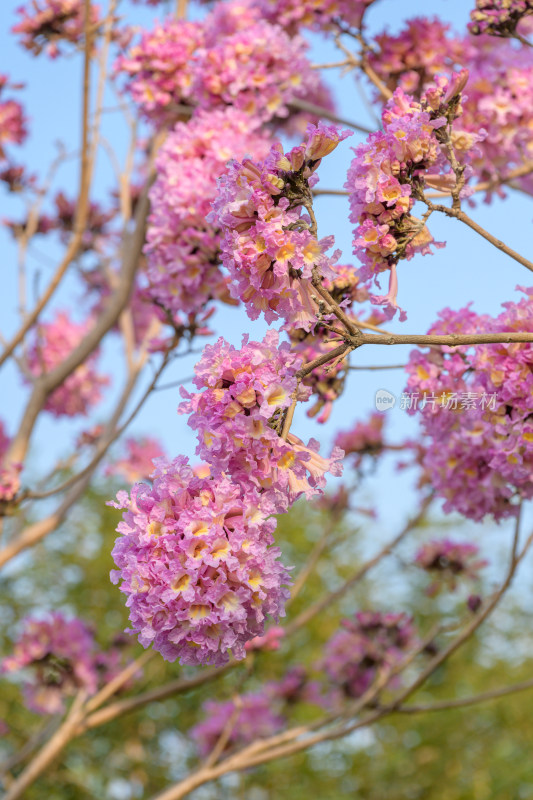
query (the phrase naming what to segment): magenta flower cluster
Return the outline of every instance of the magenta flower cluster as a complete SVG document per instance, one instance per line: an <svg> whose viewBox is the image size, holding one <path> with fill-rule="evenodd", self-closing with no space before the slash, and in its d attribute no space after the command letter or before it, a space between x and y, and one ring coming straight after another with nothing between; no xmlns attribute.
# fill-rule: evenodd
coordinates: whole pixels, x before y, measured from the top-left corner
<svg viewBox="0 0 533 800"><path fill-rule="evenodd" d="M27 365L30 372L36 376L45 374L61 364L71 353L84 337L91 326L91 322L74 323L66 312L58 312L53 321L37 325L35 336L27 355ZM99 354L95 352L87 360L74 370L62 384L49 395L44 408L56 416L67 416L86 415L91 407L98 403L102 396L102 389L109 384L109 377L97 372L96 363Z"/></svg>
<svg viewBox="0 0 533 800"><path fill-rule="evenodd" d="M353 456L353 464L356 469L360 466L365 456L376 456L382 453L386 446L383 435L383 431L385 420L385 416L381 413L373 413L367 421L357 423L350 430L340 432L335 439L335 444L344 451L346 457Z"/></svg>
<svg viewBox="0 0 533 800"><path fill-rule="evenodd" d="M231 107L223 110L199 112L189 123L178 123L160 150L157 159L157 179L150 193L151 209L145 251L147 255L147 275L150 285L150 296L171 312L199 313L210 299L229 300L227 284L219 266L220 233L216 226L206 220L217 192L216 181L223 172L229 158L251 154L258 158L264 157L268 151L267 137L255 129L255 124L249 116Z"/></svg>
<svg viewBox="0 0 533 800"><path fill-rule="evenodd" d="M354 230L353 251L363 264L360 273L362 280L369 281L382 271L391 270L391 282L388 295L382 297L370 296L373 303L383 304L391 316L397 311L396 294L397 288L395 267L399 258L410 258L417 252L424 254L431 252L430 244L434 242L425 225L410 215L414 202L414 187L423 185L424 174L429 168L438 169L438 162L442 166L443 159L435 131L446 124L445 118L431 113L432 109L422 105L398 88L382 113L383 130L370 134L366 142L354 149L355 156L350 165L345 186L350 195L350 220L357 226ZM401 312L400 319L405 319L405 313Z"/></svg>
<svg viewBox="0 0 533 800"><path fill-rule="evenodd" d="M517 514L517 501L533 497L533 422L531 418L531 398L533 391L533 348L531 344L478 345L474 348L460 347L444 347L411 353L407 370L409 374L408 393L418 401L412 403L410 413L419 413L427 443L423 464L437 493L445 499L444 511L458 511L470 519L480 520L488 513L498 520ZM429 333L454 333L508 332L531 330L533 323L531 307L532 289L523 289L527 297L517 302L505 303L503 312L494 319L486 315L479 315L467 308L456 312L446 309L440 313L438 321L430 329Z"/></svg>
<svg viewBox="0 0 533 800"><path fill-rule="evenodd" d="M533 0L476 0L476 8L470 12L471 21L468 26L470 33L475 35L486 34L505 37L512 35L521 19L533 13Z"/></svg>
<svg viewBox="0 0 533 800"><path fill-rule="evenodd" d="M212 346L207 346L195 370L195 383L200 392L190 395L182 388L182 395L188 399L179 408L180 413L190 413L189 425L198 432L199 444L196 453L217 471L228 472L233 480L245 487L251 483L272 505L272 509L282 513L303 491L309 498L325 485L324 472L339 474L342 452L337 448L328 460L318 455L318 443L313 440L306 446L290 432L286 440L281 437L285 412L294 400L305 400L310 390L298 385L296 374L302 363L286 341L280 345L278 332L270 330L262 342L250 342L244 335L241 349L237 350L222 339Z"/></svg>
<svg viewBox="0 0 533 800"><path fill-rule="evenodd" d="M283 716L272 709L272 698L263 693L251 693L240 696L237 700L230 700L225 702L207 701L204 705L205 719L196 725L189 731L189 735L195 743L200 755L205 757L212 751L229 724L233 721L226 745L225 750L251 743L258 738L264 738L274 734L282 729L285 721Z"/></svg>
<svg viewBox="0 0 533 800"><path fill-rule="evenodd" d="M364 13L375 0L326 0L322 3L315 0L258 0L257 5L268 20L280 25L292 34L303 28L308 28L319 31L338 30L339 22L358 30L361 26Z"/></svg>
<svg viewBox="0 0 533 800"><path fill-rule="evenodd" d="M479 558L479 549L475 544L467 542L457 542L447 539L441 539L429 542L421 547L415 555L415 564L429 573L434 580L427 590L427 595L434 596L444 587L453 592L457 587L458 579L478 580L480 569L487 565L487 561Z"/></svg>
<svg viewBox="0 0 533 800"><path fill-rule="evenodd" d="M145 116L159 124L180 118L183 113L182 105L197 106L206 110L232 105L254 118L266 121L275 116L284 118L288 112L287 106L295 98L317 93L321 83L306 56L307 44L301 37L291 37L279 26L263 19L260 9L239 0L217 6L201 23L170 19L143 35L140 42L117 61L115 71L127 77L126 88Z"/></svg>
<svg viewBox="0 0 533 800"><path fill-rule="evenodd" d="M411 618L403 613L357 612L353 619L343 619L342 629L335 633L326 646L326 653L322 662L322 666L331 683L342 691L346 696L356 698L362 696L371 686L381 671L394 669L415 645L417 640Z"/></svg>
<svg viewBox="0 0 533 800"><path fill-rule="evenodd" d="M309 215L302 212L312 203L310 190L319 178L314 174L323 157L334 150L339 142L351 134L338 131L335 127L321 124L308 126L306 142L284 154L280 143L275 143L266 159L260 163L249 159L231 162L219 183L219 191L210 220L223 229L222 262L231 275L231 295L243 301L251 320L263 313L268 323L280 318L308 330L316 319L317 306L312 297L311 281L314 268L325 278L335 277L331 266L337 255L330 258L325 253L333 244L333 236L319 241Z"/></svg>
<svg viewBox="0 0 533 800"><path fill-rule="evenodd" d="M152 643L166 660L193 664L227 664L230 649L236 658L245 658L244 644L250 639L263 634L266 615L277 618L284 613L283 607L287 594L288 573L278 559L279 550L272 546L275 519L269 519L270 508L250 485L247 491L224 475L197 477L183 456L172 461L158 460L152 478L153 485L137 484L131 489L131 498L124 492L119 493L117 507L126 509L112 555L118 568L111 576L114 583L122 579L121 590L127 594L132 631L139 634L139 640L145 647Z"/></svg>
<svg viewBox="0 0 533 800"><path fill-rule="evenodd" d="M61 52L60 42L79 43L84 34L85 26L84 0L33 0L31 2L19 7L17 11L21 19L12 29L13 33L21 35L21 45L35 55L39 55L43 51L51 58L56 58ZM94 28L99 22L99 7L91 4L89 24Z"/></svg>
<svg viewBox="0 0 533 800"><path fill-rule="evenodd" d="M527 160L533 148L532 134L533 126L533 99L530 77L533 60L531 49L526 46L518 48L507 41L484 37L475 38L449 35L449 27L437 19L417 18L407 22L405 28L396 35L384 33L374 38L375 52L369 59L376 72L392 91L398 86L419 98L439 73L452 77L454 68L461 67L468 69L469 77L466 92L461 99L462 113L452 137L457 154L462 157L475 139L475 151L471 153L470 162L475 177L482 180L496 178ZM531 189L531 178L520 178L522 185ZM435 188L450 189L443 183ZM507 12L501 3L500 13ZM488 195L495 190L489 186Z"/></svg>
<svg viewBox="0 0 533 800"><path fill-rule="evenodd" d="M1 96L4 94L5 89L9 87L9 81L8 76L4 74L0 74L0 164L7 157L5 149L5 145L9 143L21 144L25 139L27 135L26 120L21 104L12 98L5 99Z"/></svg>
<svg viewBox="0 0 533 800"><path fill-rule="evenodd" d="M139 438L127 437L123 445L123 455L118 459L113 461L107 466L105 471L106 475L118 475L129 483L148 480L153 470L153 460L165 456L161 443L152 437L145 437Z"/></svg>
<svg viewBox="0 0 533 800"><path fill-rule="evenodd" d="M29 618L25 621L24 629L15 644L13 654L3 659L1 666L2 672L7 673L23 669L30 672L30 678L24 687L25 701L29 708L37 713L46 714L54 714L63 712L65 698L85 689L89 695L97 691L98 679L95 661L95 644L93 636L78 618L68 619L58 611L43 619Z"/></svg>

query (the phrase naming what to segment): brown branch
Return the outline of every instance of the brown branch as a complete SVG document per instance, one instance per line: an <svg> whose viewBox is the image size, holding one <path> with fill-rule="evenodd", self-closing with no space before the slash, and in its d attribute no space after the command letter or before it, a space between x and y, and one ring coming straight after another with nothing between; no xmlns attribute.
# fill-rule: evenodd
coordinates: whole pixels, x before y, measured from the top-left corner
<svg viewBox="0 0 533 800"><path fill-rule="evenodd" d="M65 721L58 730L39 752L36 756L11 785L2 800L18 800L26 790L49 765L70 741L83 713L83 704L86 696L84 691L80 691L74 700Z"/></svg>
<svg viewBox="0 0 533 800"><path fill-rule="evenodd" d="M149 210L148 192L153 178L145 186L136 211L136 227L125 247L120 280L119 284L95 324L81 342L65 360L51 371L39 377L36 381L17 433L6 457L10 462L23 462L25 457L31 434L38 416L47 398L98 346L103 337L115 324L129 299L145 238L146 222Z"/></svg>
<svg viewBox="0 0 533 800"><path fill-rule="evenodd" d="M533 271L533 263L511 248L502 241L498 239L472 219L462 210L442 205L436 205L432 203L425 197L424 201L432 211L438 211L450 217L457 219L465 224L498 249L531 271Z"/></svg>
<svg viewBox="0 0 533 800"><path fill-rule="evenodd" d="M330 110L302 99L293 99L288 105L292 110L299 111L304 111L322 118L327 119L338 124L345 126L366 134L374 132L371 129L349 120L347 120L338 116Z"/></svg>
<svg viewBox="0 0 533 800"><path fill-rule="evenodd" d="M203 685L222 676L228 671L236 666L236 662L232 662L223 667L217 667L206 670L190 678L183 678L172 681L157 688L110 704L91 714L81 723L76 732L77 736L86 730L105 724L122 715L134 712L149 703L161 701L177 694L185 692Z"/></svg>
<svg viewBox="0 0 533 800"><path fill-rule="evenodd" d="M434 497L430 495L424 500L418 513L406 523L403 529L374 556L357 569L338 589L331 592L316 601L299 614L296 618L285 627L285 635L290 636L297 630L305 625L319 613L342 597L373 568L385 557L415 528L421 523Z"/></svg>
<svg viewBox="0 0 533 800"><path fill-rule="evenodd" d="M90 84L92 44L92 35L88 24L91 4L90 0L85 0L85 33L83 79L82 126L81 158L80 169L80 185L73 229L73 235L67 247L66 252L46 290L32 311L27 317L19 330L6 346L0 356L0 367L24 338L27 332L34 324L56 290L70 264L78 252L86 225L89 204L88 200L90 185L89 134Z"/></svg>
<svg viewBox="0 0 533 800"><path fill-rule="evenodd" d="M431 704L407 706L401 706L398 708L384 706L383 709L392 712L406 714L414 714L446 710L468 707L524 691L533 688L533 679L529 679L519 683L487 691L473 696L445 700Z"/></svg>

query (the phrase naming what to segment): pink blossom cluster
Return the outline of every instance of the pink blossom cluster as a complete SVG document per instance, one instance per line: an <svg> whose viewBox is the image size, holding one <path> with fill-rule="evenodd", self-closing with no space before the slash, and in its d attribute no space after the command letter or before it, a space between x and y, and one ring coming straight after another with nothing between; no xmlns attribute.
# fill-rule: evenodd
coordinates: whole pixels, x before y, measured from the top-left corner
<svg viewBox="0 0 533 800"><path fill-rule="evenodd" d="M474 49L468 40L450 34L450 25L443 23L439 18L417 17L406 21L405 27L396 36L385 32L374 36L373 49L369 54L369 62L378 75L385 81L388 88L392 91L399 87L409 94L419 97L427 86L440 74L450 74L455 67L465 64L465 60Z"/></svg>
<svg viewBox="0 0 533 800"><path fill-rule="evenodd" d="M427 595L434 596L444 587L453 592L457 587L458 578L466 578L472 580L478 580L479 572L489 562L478 558L479 548L472 543L464 542L458 542L447 539L441 539L432 541L422 546L415 555L415 564L430 573L434 580L427 590Z"/></svg>
<svg viewBox="0 0 533 800"><path fill-rule="evenodd" d="M375 457L381 454L386 447L383 435L383 431L385 420L384 414L380 413L373 413L367 421L356 423L354 427L347 431L343 431L338 434L335 440L335 444L345 452L345 457L354 456L353 463L355 468L359 468L365 456L370 456Z"/></svg>
<svg viewBox="0 0 533 800"><path fill-rule="evenodd" d="M287 116L289 103L296 98L319 92L321 85L318 75L311 67L306 55L308 45L302 38L289 36L280 26L264 20L259 9L241 0L216 5L201 23L169 19L143 35L139 44L118 59L115 69L127 77L126 88L145 116L159 125L183 116L183 106L199 106L207 110L232 105L260 121Z"/></svg>
<svg viewBox="0 0 533 800"><path fill-rule="evenodd" d="M77 45L83 38L85 26L84 0L30 0L32 1L18 8L17 12L21 19L12 29L13 34L21 34L21 43L24 48L37 55L44 51L50 58L55 58L61 53L60 42L69 42ZM93 27L99 23L99 7L91 4L91 11L89 24Z"/></svg>
<svg viewBox="0 0 533 800"><path fill-rule="evenodd" d="M500 175L504 175L533 157L533 50L525 46L517 48L507 41L496 41L492 38L481 37L473 41L477 46L467 66L470 74L460 124L466 134L471 135L483 129L487 134L476 147L472 163L476 175L482 180L495 179ZM531 178L524 178L520 183L527 189L531 189Z"/></svg>
<svg viewBox="0 0 533 800"><path fill-rule="evenodd" d="M127 509L117 529L121 535L117 540L112 554L118 569L112 573L113 583L122 580L121 591L128 595L132 632L138 633L140 643L146 647L152 643L166 660L192 664L227 664L229 651L239 660L245 657L245 643L254 637L263 635L266 616L277 618L284 613L283 606L287 595L288 572L278 560L279 550L272 545L275 520L269 517L272 510L250 483L246 490L224 475L197 477L183 456L170 461L159 459L152 477L152 486L137 484L131 489L131 499L126 492L119 492L117 507Z"/></svg>
<svg viewBox="0 0 533 800"><path fill-rule="evenodd" d="M0 517L4 512L5 504L9 503L14 500L20 488L20 473L22 470L22 465L17 463L3 463L9 448L11 441L5 430L4 423L0 419Z"/></svg>
<svg viewBox="0 0 533 800"><path fill-rule="evenodd" d="M105 471L106 475L118 475L129 483L148 480L153 470L153 460L164 456L164 452L160 443L152 437L145 437L139 438L129 437L124 441L122 457L108 465Z"/></svg>
<svg viewBox="0 0 533 800"><path fill-rule="evenodd" d="M476 177L482 180L496 178L532 157L533 105L532 88L533 55L527 45L519 48L507 42L484 36L478 38L449 36L449 28L437 19L416 18L407 22L406 27L394 36L385 33L376 37L377 52L370 56L372 67L392 91L398 86L419 97L434 79L436 72L451 76L454 68L461 66L468 69L469 81L461 101L462 113L452 133L452 140L458 156L464 157L465 150L472 147L472 137L476 137L475 148L470 159ZM522 185L531 189L531 180L521 179ZM447 189L444 184L435 188Z"/></svg>
<svg viewBox="0 0 533 800"><path fill-rule="evenodd" d="M398 665L415 645L417 641L412 619L404 613L358 612L353 619L342 619L342 629L335 633L326 646L326 654L321 664L330 681L348 697L360 697L369 689L379 674L385 669L391 669Z"/></svg>
<svg viewBox="0 0 533 800"><path fill-rule="evenodd" d="M159 152L157 160L157 178L150 192L151 208L146 244L147 270L151 297L164 307L174 312L198 313L210 299L229 300L227 283L219 268L220 233L215 224L206 220L217 191L216 183L230 157L240 157L250 153L257 158L263 158L268 151L268 138L256 130L249 116L232 108L207 112L201 111L188 123L178 123Z"/></svg>
<svg viewBox="0 0 533 800"><path fill-rule="evenodd" d="M0 162L6 158L5 144L10 143L21 144L27 136L26 119L21 105L15 99L3 99L2 96L5 89L9 87L8 76L4 74L0 74Z"/></svg>
<svg viewBox="0 0 533 800"><path fill-rule="evenodd" d="M21 670L30 670L31 677L24 687L25 702L31 710L43 714L55 714L64 711L64 699L84 689L89 695L96 691L98 682L95 664L95 643L92 635L78 618L68 619L58 611L43 619L27 618L22 632L15 644L13 654L3 659L0 670L5 673Z"/></svg>
<svg viewBox="0 0 533 800"><path fill-rule="evenodd" d="M382 113L383 130L370 134L366 142L354 148L355 156L350 165L345 186L350 195L350 220L355 224L353 245L354 251L363 264L360 273L362 280L369 281L382 271L390 270L389 293L384 297L371 296L371 301L384 306L390 317L398 310L396 299L397 286L396 265L399 258L412 258L416 252L429 254L431 243L435 244L426 226L410 214L418 190L424 183L424 174L429 168L438 171L444 164L436 131L446 125L445 117L437 115L429 104L424 106L398 88ZM405 312L401 312L400 319L405 319Z"/></svg>
<svg viewBox="0 0 533 800"><path fill-rule="evenodd" d="M119 57L115 65L115 72L126 78L126 89L134 101L140 108L144 116L159 124L179 118L180 114L173 106L192 105L193 91L194 69L193 55L204 39L201 23L169 18L164 23L158 24L153 30L143 32L140 41L131 47L127 53Z"/></svg>
<svg viewBox="0 0 533 800"><path fill-rule="evenodd" d="M321 2L314 0L257 0L257 4L267 20L282 26L290 33L294 34L302 28L308 28L320 31L338 30L339 23L357 29L361 28L364 12L375 0L328 0Z"/></svg>
<svg viewBox="0 0 533 800"><path fill-rule="evenodd" d="M227 702L207 701L204 705L205 719L191 729L189 735L194 741L201 756L205 757L211 752L230 723L233 722L228 738L225 750L248 744L260 738L264 738L274 734L283 728L286 719L272 708L272 699L265 693L249 693Z"/></svg>
<svg viewBox="0 0 533 800"><path fill-rule="evenodd" d="M505 37L513 35L520 20L533 13L533 0L476 0L476 8L470 12L471 21L468 26L470 33L475 35L486 34Z"/></svg>
<svg viewBox="0 0 533 800"><path fill-rule="evenodd" d="M312 70L306 54L309 44L298 36L290 38L279 26L260 20L231 34L221 35L208 17L205 31L206 35L205 46L198 50L194 90L194 95L201 107L210 108L228 104L233 105L258 119L269 121L273 116L284 117L288 115L288 105L296 98L304 96L317 89L318 83L317 72Z"/></svg>
<svg viewBox="0 0 533 800"><path fill-rule="evenodd" d="M267 498L277 512L282 512L303 492L308 497L320 492L325 483L324 473L340 474L342 453L337 447L329 460L319 456L317 441L311 440L307 446L291 433L284 439L281 435L286 411L294 400L307 399L309 391L298 384L296 374L302 362L285 341L280 346L278 332L269 330L262 342L250 342L244 335L241 349L237 350L221 338L215 345L206 347L200 361L195 368L195 383L200 392L190 395L182 388L182 395L188 399L178 407L181 413L190 413L189 426L198 432L197 454L216 470L229 473L233 481L246 488L250 484Z"/></svg>
<svg viewBox="0 0 533 800"><path fill-rule="evenodd" d="M338 256L328 257L325 252L333 245L333 236L318 240L310 216L302 212L311 207L312 198L310 188L318 181L315 172L324 156L331 152L350 133L338 131L335 127L321 124L308 126L306 142L285 154L280 143L275 143L265 161L259 162L248 159L232 162L219 182L219 192L209 220L223 229L222 260L231 277L230 291L235 298L242 300L251 319L255 319L263 312L268 323L281 318L298 327L309 329L316 319L317 306L311 295L314 270L327 279L335 277L331 265Z"/></svg>
<svg viewBox="0 0 533 800"><path fill-rule="evenodd" d="M533 497L533 422L531 418L531 398L533 391L533 345L516 343L479 345L474 349L465 347L444 347L412 353L407 367L409 394L417 399L409 411L420 414L423 431L428 439L422 462L438 495L445 499L444 510L448 512L455 510L469 518L480 520L488 513L497 520L517 514L517 500ZM454 333L507 332L531 330L533 323L531 308L532 289L523 289L527 297L517 302L505 303L503 312L495 318L477 314L467 308L456 311L444 309L429 333Z"/></svg>
<svg viewBox="0 0 533 800"><path fill-rule="evenodd" d="M36 327L34 337L27 354L27 367L33 375L38 376L51 371L62 363L78 345L91 327L91 322L74 323L66 311L56 313L54 320L48 323L41 323ZM47 399L44 408L56 416L75 416L79 414L86 415L91 407L100 401L103 387L109 385L109 377L97 372L96 363L99 354L93 353L87 360L74 370L58 388L53 391Z"/></svg>

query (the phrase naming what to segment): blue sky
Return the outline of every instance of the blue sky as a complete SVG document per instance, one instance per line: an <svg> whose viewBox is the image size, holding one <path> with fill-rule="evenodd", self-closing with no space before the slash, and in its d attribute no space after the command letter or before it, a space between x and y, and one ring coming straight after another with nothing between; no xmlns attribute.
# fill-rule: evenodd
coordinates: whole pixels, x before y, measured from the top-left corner
<svg viewBox="0 0 533 800"><path fill-rule="evenodd" d="M527 271L457 221L433 216L430 227L435 239L448 242L444 249L399 265L400 290L399 302L408 312L407 323L391 322L388 329L404 333L424 333L442 307L460 307L471 301L475 310L498 314L501 302L516 297L515 285L531 282ZM36 59L18 47L8 32L15 19L15 9L21 0L3 0L0 27L0 72L8 72L12 80L25 82L26 88L19 94L30 118L30 139L13 155L43 177L56 153L55 141L62 140L69 152L76 150L79 135L81 66L78 56L51 61L44 57ZM293 430L304 440L314 435L328 445L335 432L366 416L373 408L376 389L384 389L400 394L405 380L402 371L351 372L344 395L337 404L330 424L321 427L306 417L303 409L298 411ZM140 414L132 430L160 437L170 455L194 454L194 435L175 411L180 398L176 388L158 392ZM507 202L479 203L471 214L483 225L520 252L529 252L533 203L523 195L510 191ZM74 433L85 425L60 421L43 416L34 437L33 462L45 468L56 457L69 451ZM315 201L320 235L335 234L336 244L343 252L341 263L351 262L351 228L346 197L320 197ZM0 229L2 288L0 296L0 330L7 337L16 325L16 251L6 230ZM427 1L380 0L368 13L369 30L376 33L386 27L395 32L405 19L428 13ZM341 78L332 70L328 77L337 95L339 115L369 125L373 125L350 75ZM251 323L241 309L222 308L213 319L213 327L236 345L245 331L260 339L267 327L261 323ZM387 499L384 510L385 521L392 522L408 510L412 497L406 488L410 479L398 477L390 468L380 480ZM10 366L0 376L3 403L0 414L12 432L19 418L26 393ZM340 188L344 182L352 147L363 138L356 133L324 161L320 171L321 187ZM409 349L404 347L363 348L351 358L354 365L405 363ZM430 13L451 22L456 31L464 30L471 5L463 0L433 0ZM127 129L120 114L104 114L104 136L115 149L121 162L124 158ZM60 250L37 241L30 257L39 268L38 289L44 288ZM105 200L114 178L108 157L103 150L99 155L95 177L93 199ZM391 438L398 441L414 430L412 421L397 407L388 413ZM53 186L73 196L78 186L74 160L64 163ZM124 3L119 10L145 29L162 13ZM104 354L103 367L113 374L114 384L118 390L121 377L116 343ZM165 383L191 376L194 359L190 357L174 364L165 377ZM313 36L313 55L317 63L337 59L333 46ZM2 196L0 217L22 217L21 205ZM57 295L56 307L71 307L76 297L71 281ZM116 99L109 95L105 106L116 106ZM95 416L105 413L105 403Z"/></svg>

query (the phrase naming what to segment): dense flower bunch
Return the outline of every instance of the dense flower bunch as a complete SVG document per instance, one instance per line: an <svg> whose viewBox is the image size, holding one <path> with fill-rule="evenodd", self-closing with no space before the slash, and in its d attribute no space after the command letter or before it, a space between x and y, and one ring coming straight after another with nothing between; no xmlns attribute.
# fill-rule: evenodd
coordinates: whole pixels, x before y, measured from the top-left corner
<svg viewBox="0 0 533 800"><path fill-rule="evenodd" d="M461 543L446 539L432 541L422 546L415 555L415 564L430 573L434 580L427 590L427 594L434 597L444 586L451 591L456 590L459 577L474 580L478 580L479 572L488 562L478 558L479 548L471 543Z"/></svg>
<svg viewBox="0 0 533 800"><path fill-rule="evenodd" d="M79 43L84 35L85 23L84 0L32 0L32 2L18 8L17 12L22 19L12 29L13 34L21 34L21 45L35 55L39 55L44 50L49 57L56 58L61 52L59 43L68 42L75 44ZM91 10L89 23L93 28L99 21L99 7L91 4Z"/></svg>
<svg viewBox="0 0 533 800"><path fill-rule="evenodd" d="M191 104L194 69L193 55L204 39L201 23L169 18L163 23L158 25L151 31L143 32L139 43L134 45L125 55L119 57L115 65L115 73L126 77L126 89L140 109L143 115L158 124L179 118L180 112L172 108L176 105Z"/></svg>
<svg viewBox="0 0 533 800"><path fill-rule="evenodd" d="M257 0L257 4L266 19L280 25L293 35L301 28L308 28L321 31L336 30L340 22L356 29L361 28L364 12L375 0L326 0L326 2L319 2L313 0Z"/></svg>
<svg viewBox="0 0 533 800"><path fill-rule="evenodd" d="M10 99L3 99L4 90L9 86L8 80L8 76L4 74L0 74L0 162L6 159L5 144L10 143L21 144L27 136L26 121L22 107L16 100Z"/></svg>
<svg viewBox="0 0 533 800"><path fill-rule="evenodd" d="M475 35L484 34L507 37L513 35L520 20L533 13L533 0L476 0L476 8L470 12L471 21L468 26L470 32Z"/></svg>
<svg viewBox="0 0 533 800"><path fill-rule="evenodd" d="M198 51L194 90L194 96L203 108L212 108L220 105L231 104L258 119L267 121L276 116L285 117L288 112L287 106L293 99L303 96L316 89L319 81L306 56L308 44L300 37L290 37L277 25L273 25L265 21L258 21L249 27L223 37L213 36L208 19L206 26L206 46Z"/></svg>
<svg viewBox="0 0 533 800"><path fill-rule="evenodd" d="M340 432L335 439L335 444L345 452L345 457L354 456L353 462L355 469L360 466L365 456L376 456L382 453L386 446L383 435L383 431L385 420L385 416L381 413L375 413L370 416L368 421L356 423L352 430Z"/></svg>
<svg viewBox="0 0 533 800"><path fill-rule="evenodd" d="M281 512L303 492L309 497L319 492L325 483L324 473L340 474L341 451L337 448L327 460L318 455L318 443L312 439L307 447L295 436L289 433L286 440L281 437L285 413L293 401L307 399L309 391L298 385L296 374L302 362L286 342L278 346L279 338L276 331L269 331L262 342L249 342L247 335L243 339L242 349L237 350L222 339L212 346L207 346L195 370L195 384L201 392L190 395L182 388L182 395L189 399L179 407L180 413L190 413L189 426L198 431L199 444L196 453L216 469L231 474L232 480L245 487L250 484L267 497L276 511Z"/></svg>
<svg viewBox="0 0 533 800"><path fill-rule="evenodd" d="M183 116L183 105L197 106L210 110L231 105L260 120L287 116L287 106L295 98L317 93L322 85L306 56L308 44L299 37L290 37L279 25L263 20L260 10L249 3L237 0L216 7L201 23L170 19L143 35L139 44L117 60L115 71L127 76L127 89L146 117L158 124Z"/></svg>
<svg viewBox="0 0 533 800"><path fill-rule="evenodd" d="M107 475L118 475L129 483L147 480L153 471L153 463L154 459L164 457L164 452L159 442L155 439L151 437L137 438L129 437L125 439L123 447L124 453L122 457L108 465L106 472Z"/></svg>
<svg viewBox="0 0 533 800"><path fill-rule="evenodd" d="M527 46L517 48L504 41L499 42L484 36L479 38L448 36L448 27L436 19L417 18L408 22L405 28L397 35L381 34L375 41L379 49L370 58L372 66L392 91L398 86L419 97L434 79L436 71L452 77L454 67L461 66L468 69L469 77L466 93L461 100L462 113L452 137L458 155L464 155L464 148L472 146L471 137L476 137L476 146L470 160L476 177L482 180L494 178L531 158L533 151L533 105L532 88L533 55ZM531 185L530 179L521 179L523 185L529 189ZM435 188L448 188L443 185Z"/></svg>
<svg viewBox="0 0 533 800"><path fill-rule="evenodd" d="M330 681L349 697L360 697L367 691L382 670L394 668L417 643L412 619L403 613L358 612L353 619L344 619L342 623L343 629L337 632L326 645L326 653L322 665Z"/></svg>
<svg viewBox="0 0 533 800"><path fill-rule="evenodd" d="M0 419L0 517L3 512L2 506L14 499L20 488L20 473L22 469L22 464L3 463L11 442L10 438L6 433L3 421Z"/></svg>
<svg viewBox="0 0 533 800"><path fill-rule="evenodd" d="M533 422L531 418L531 397L533 390L533 345L519 343L508 345L479 345L475 348L433 348L428 352L412 352L408 366L408 390L418 401L411 406L410 413L420 413L424 432L429 438L422 462L437 493L445 499L444 510L455 510L474 520L481 520L485 514L492 514L497 520L517 514L516 499L533 497ZM522 331L532 329L531 297L533 289L526 289L526 298L514 303L505 303L503 312L494 319L476 314L467 308L456 312L446 309L440 315L440 320L430 328L430 333L466 333Z"/></svg>
<svg viewBox="0 0 533 800"><path fill-rule="evenodd" d="M272 699L266 694L245 694L236 699L224 702L208 701L204 704L205 719L190 730L189 735L195 742L200 755L205 757L213 750L223 732L233 719L234 723L229 734L225 750L248 744L259 738L263 738L274 734L282 729L285 721L283 717L272 709Z"/></svg>
<svg viewBox="0 0 533 800"><path fill-rule="evenodd" d="M463 70L449 82L444 79L429 87L419 102L398 88L382 113L383 131L370 134L366 142L354 149L355 157L351 162L345 186L350 194L351 221L357 226L354 230L354 252L363 263L360 273L362 280L369 281L385 270L390 270L389 291L386 296L370 296L372 302L383 306L388 316L393 316L398 309L396 298L398 288L396 266L399 259L411 259L415 253L431 253L431 244L437 246L424 223L411 215L411 210L417 197L425 185L441 187L441 181L456 183L441 149L440 129L446 128L461 111L460 93L469 75ZM481 136L463 136L465 152L474 146ZM400 308L400 320L405 319L405 313Z"/></svg>
<svg viewBox="0 0 533 800"><path fill-rule="evenodd" d="M50 371L61 364L78 345L91 326L90 320L84 323L74 323L66 312L58 312L52 322L39 324L36 330L36 335L27 355L27 365L33 375L38 376ZM47 399L44 408L56 416L74 416L80 414L86 415L91 407L100 401L103 387L109 385L109 377L97 372L96 365L98 354L94 353L73 372L67 378Z"/></svg>
<svg viewBox="0 0 533 800"><path fill-rule="evenodd" d="M13 655L4 658L1 667L3 673L25 669L30 670L31 678L24 686L25 699L29 708L37 713L50 714L61 713L64 709L64 699L83 689L90 694L97 690L97 673L95 663L95 643L92 635L78 618L68 619L58 611L44 619L28 618L22 633L15 644Z"/></svg>
<svg viewBox="0 0 533 800"><path fill-rule="evenodd" d="M170 662L179 657L182 663L198 664L213 663L219 665L227 663L229 650L238 660L245 657L245 642L264 633L264 622L267 615L276 618L284 613L283 607L287 594L288 573L278 559L279 550L271 546L275 520L269 517L271 509L249 483L246 491L223 474L216 477L197 477L183 456L170 462L158 459L152 478L153 485L137 484L131 490L131 500L125 492L118 493L118 507L127 509L117 531L123 535L117 539L112 555L119 570L112 573L114 583L122 579L121 591L127 594L132 628L145 648L151 643Z"/></svg>
<svg viewBox="0 0 533 800"><path fill-rule="evenodd" d="M378 75L385 81L388 88L392 91L399 87L407 93L420 97L424 89L440 74L448 74L458 65L463 65L470 51L474 49L466 39L450 35L450 26L437 18L416 17L406 22L406 26L395 36L385 32L377 35L373 41L374 48L369 55L369 62Z"/></svg>
<svg viewBox="0 0 533 800"><path fill-rule="evenodd" d="M174 312L198 313L210 299L229 300L227 285L219 267L220 233L216 226L206 220L217 191L216 182L230 157L241 157L248 153L259 159L268 153L268 138L255 129L249 116L232 108L207 112L200 112L188 123L178 123L159 152L157 160L157 179L150 192L151 208L146 244L147 270L151 297L166 308Z"/></svg>
<svg viewBox="0 0 533 800"><path fill-rule="evenodd" d="M483 180L507 174L509 170L522 164L533 157L533 50L525 46L518 49L509 42L499 42L483 37L475 41L478 46L468 65L470 75L460 123L463 130L469 135L484 130L486 135L476 148L472 162L475 174ZM531 179L522 179L522 185L531 189Z"/></svg>
<svg viewBox="0 0 533 800"><path fill-rule="evenodd" d="M317 306L312 297L312 278L314 268L325 278L335 277L331 265L337 254L330 259L324 254L333 245L333 236L318 240L309 215L302 212L312 204L310 188L318 181L315 172L323 156L331 152L350 133L340 132L334 127L321 123L308 126L306 142L284 154L280 143L274 144L267 158L259 163L246 158L243 162L232 161L219 183L219 191L210 220L221 227L224 233L222 245L222 261L230 274L232 295L244 302L249 316L255 320L262 311L269 323L281 317L297 327L309 329L316 318Z"/></svg>

